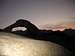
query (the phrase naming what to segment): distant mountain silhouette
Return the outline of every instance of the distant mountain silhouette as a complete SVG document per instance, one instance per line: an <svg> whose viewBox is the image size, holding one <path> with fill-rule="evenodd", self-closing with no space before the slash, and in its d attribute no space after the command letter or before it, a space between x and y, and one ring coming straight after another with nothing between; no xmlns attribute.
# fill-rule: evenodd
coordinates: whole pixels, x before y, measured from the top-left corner
<svg viewBox="0 0 75 56"><path fill-rule="evenodd" d="M17 21L13 24L3 29L0 29L0 33L1 31L13 33L19 35L23 36L27 36L31 38L39 40L50 41L60 45L64 47L65 48L66 48L74 53L75 51L75 44L74 46L75 42L74 44L75 40L75 29L66 29L63 31L61 31L57 30L59 31L46 30L42 30L38 29L35 25L30 22L26 20L21 19ZM24 27L28 29L25 31L20 31L22 30L18 31L11 31L13 27L14 28L15 27Z"/></svg>

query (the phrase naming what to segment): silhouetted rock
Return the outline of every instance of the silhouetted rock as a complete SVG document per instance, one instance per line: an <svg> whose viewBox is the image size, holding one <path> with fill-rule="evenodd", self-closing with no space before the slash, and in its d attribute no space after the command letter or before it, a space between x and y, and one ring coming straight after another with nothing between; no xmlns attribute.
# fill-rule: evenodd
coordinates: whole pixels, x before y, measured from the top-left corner
<svg viewBox="0 0 75 56"><path fill-rule="evenodd" d="M1 32L4 30L0 29L0 33Z"/></svg>
<svg viewBox="0 0 75 56"><path fill-rule="evenodd" d="M30 22L26 20L21 19L17 21L16 22L16 26L18 23L18 26L22 27L26 27L28 29L26 30L33 31L38 31L38 29L35 25Z"/></svg>
<svg viewBox="0 0 75 56"><path fill-rule="evenodd" d="M74 41L75 43L75 29L66 29L63 31L58 31L46 30L42 30L38 29L35 25L26 20L21 19L17 21L15 21L17 22L7 27L2 30L0 28L0 33L2 31L9 32L19 35L23 36L27 36L34 39L48 41L53 42L62 46L66 48L74 53L75 52L75 48L74 43L75 45ZM15 27L24 27L28 29L25 31L19 31L11 32L12 28L14 28Z"/></svg>
<svg viewBox="0 0 75 56"><path fill-rule="evenodd" d="M3 29L6 31L11 31L12 28L17 27L23 27L28 28L26 29L30 32L34 31L38 31L38 29L35 25L28 21L23 19L20 19L18 20L13 24Z"/></svg>

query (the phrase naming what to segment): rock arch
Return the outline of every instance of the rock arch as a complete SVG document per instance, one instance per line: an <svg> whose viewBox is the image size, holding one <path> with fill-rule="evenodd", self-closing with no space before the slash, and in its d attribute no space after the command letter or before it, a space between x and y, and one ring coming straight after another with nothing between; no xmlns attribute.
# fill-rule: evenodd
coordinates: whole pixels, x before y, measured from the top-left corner
<svg viewBox="0 0 75 56"><path fill-rule="evenodd" d="M3 29L6 31L11 32L12 28L17 27L23 27L28 28L26 29L30 32L36 31L40 30L33 24L27 20L21 19L18 20L13 24Z"/></svg>

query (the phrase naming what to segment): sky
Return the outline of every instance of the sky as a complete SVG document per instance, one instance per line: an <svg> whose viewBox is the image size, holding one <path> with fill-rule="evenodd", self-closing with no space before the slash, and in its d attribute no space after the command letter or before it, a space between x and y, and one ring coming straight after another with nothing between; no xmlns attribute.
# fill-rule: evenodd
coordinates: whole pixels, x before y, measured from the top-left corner
<svg viewBox="0 0 75 56"><path fill-rule="evenodd" d="M0 28L6 27L7 26L13 23L17 20L19 19L23 19L28 20L34 24L39 28L43 28L41 26L47 25L51 26L55 25L68 24L73 24L70 26L73 26L72 28L75 28L74 26L73 25L75 25L74 21L75 23L75 0L0 0ZM68 25L67 27L69 27ZM55 26L54 28L56 28Z"/></svg>

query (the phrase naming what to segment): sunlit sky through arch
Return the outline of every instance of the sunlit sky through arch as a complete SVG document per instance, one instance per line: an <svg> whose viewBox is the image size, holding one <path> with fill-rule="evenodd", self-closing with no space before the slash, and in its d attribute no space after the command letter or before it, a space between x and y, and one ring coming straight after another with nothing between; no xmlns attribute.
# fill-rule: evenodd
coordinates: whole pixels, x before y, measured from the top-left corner
<svg viewBox="0 0 75 56"><path fill-rule="evenodd" d="M68 25L69 23L70 27L72 26L72 28L75 28L74 24L75 26L75 0L0 0L0 28L7 26L15 22L16 20L21 19L22 19L22 18L30 21L34 24L39 28L47 28L47 27L43 25L47 25L51 27L50 28L54 27L55 29L57 25L64 25L62 24L66 25L64 24ZM68 27L69 27L69 26L65 26ZM60 26L59 28L61 28Z"/></svg>

